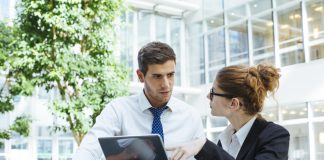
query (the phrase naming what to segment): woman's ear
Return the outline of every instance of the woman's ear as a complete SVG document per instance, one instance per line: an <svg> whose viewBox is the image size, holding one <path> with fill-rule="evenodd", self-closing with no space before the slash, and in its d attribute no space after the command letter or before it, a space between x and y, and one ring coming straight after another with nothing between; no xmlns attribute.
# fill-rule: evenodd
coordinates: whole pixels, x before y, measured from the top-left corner
<svg viewBox="0 0 324 160"><path fill-rule="evenodd" d="M232 98L231 105L230 104L230 109L237 110L240 108L240 100L237 98Z"/></svg>
<svg viewBox="0 0 324 160"><path fill-rule="evenodd" d="M144 82L144 76L143 71L142 73L139 69L136 71L139 81L142 83Z"/></svg>

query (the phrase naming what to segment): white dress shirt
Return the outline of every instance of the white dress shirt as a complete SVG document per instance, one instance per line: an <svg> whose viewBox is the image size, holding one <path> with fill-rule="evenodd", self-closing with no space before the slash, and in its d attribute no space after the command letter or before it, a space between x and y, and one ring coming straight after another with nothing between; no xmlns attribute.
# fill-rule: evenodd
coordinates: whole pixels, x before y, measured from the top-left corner
<svg viewBox="0 0 324 160"><path fill-rule="evenodd" d="M141 94L118 98L108 104L96 119L96 123L83 139L82 142L72 160L92 160L105 159L102 150L98 141L98 137L104 137L126 135L137 135L150 134L153 120L153 114L147 109L152 107L143 92L139 93ZM161 122L163 126L164 136L164 145L165 147L181 144L195 139L204 137L202 122L199 114L195 111L193 107L173 97L172 96L166 106L170 107L161 114Z"/></svg>
<svg viewBox="0 0 324 160"><path fill-rule="evenodd" d="M222 147L222 148L235 158L236 158L247 136L256 118L256 116L252 118L236 132L232 125L229 125L219 136L219 140L221 141Z"/></svg>

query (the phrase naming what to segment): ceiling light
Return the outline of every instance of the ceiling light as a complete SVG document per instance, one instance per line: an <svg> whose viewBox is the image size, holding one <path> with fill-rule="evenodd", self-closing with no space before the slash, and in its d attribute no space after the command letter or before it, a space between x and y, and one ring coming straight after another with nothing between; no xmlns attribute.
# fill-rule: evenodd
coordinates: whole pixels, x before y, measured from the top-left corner
<svg viewBox="0 0 324 160"><path fill-rule="evenodd" d="M320 144L324 144L324 132L320 132L319 137Z"/></svg>
<svg viewBox="0 0 324 160"><path fill-rule="evenodd" d="M258 5L256 4L252 5L256 8Z"/></svg>
<svg viewBox="0 0 324 160"><path fill-rule="evenodd" d="M215 20L210 20L210 24L211 22L213 25L214 21Z"/></svg>
<svg viewBox="0 0 324 160"><path fill-rule="evenodd" d="M297 113L294 111L290 111L289 114L294 115Z"/></svg>
<svg viewBox="0 0 324 160"><path fill-rule="evenodd" d="M307 21L313 21L313 19L314 18L311 17L307 18Z"/></svg>
<svg viewBox="0 0 324 160"><path fill-rule="evenodd" d="M295 14L294 16L295 18L299 18L302 17L298 14Z"/></svg>
<svg viewBox="0 0 324 160"><path fill-rule="evenodd" d="M273 26L273 22L267 22L266 25L269 26Z"/></svg>
<svg viewBox="0 0 324 160"><path fill-rule="evenodd" d="M319 29L318 28L314 28L313 31L313 38L316 39L319 37Z"/></svg>
<svg viewBox="0 0 324 160"><path fill-rule="evenodd" d="M280 29L281 27L281 29L285 29L289 28L289 25L287 24L283 24L285 25L281 25Z"/></svg>
<svg viewBox="0 0 324 160"><path fill-rule="evenodd" d="M322 11L323 9L323 7L321 6L319 7L317 7L313 10L318 11Z"/></svg>

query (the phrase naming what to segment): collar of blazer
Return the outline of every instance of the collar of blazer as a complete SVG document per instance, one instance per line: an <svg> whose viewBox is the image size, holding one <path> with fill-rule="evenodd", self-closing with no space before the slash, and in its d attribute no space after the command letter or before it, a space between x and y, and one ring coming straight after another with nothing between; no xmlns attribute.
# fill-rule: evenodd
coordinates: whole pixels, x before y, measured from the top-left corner
<svg viewBox="0 0 324 160"><path fill-rule="evenodd" d="M268 124L268 122L262 118L260 118L258 117L255 121L244 142L237 156L236 160L241 160L248 152L251 148L252 145L256 145L254 144L257 143L256 139L260 133Z"/></svg>

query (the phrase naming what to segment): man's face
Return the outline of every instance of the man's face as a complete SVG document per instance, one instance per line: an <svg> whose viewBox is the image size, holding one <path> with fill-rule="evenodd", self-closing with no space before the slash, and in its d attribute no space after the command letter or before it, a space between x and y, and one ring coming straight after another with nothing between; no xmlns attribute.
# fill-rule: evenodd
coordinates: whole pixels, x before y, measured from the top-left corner
<svg viewBox="0 0 324 160"><path fill-rule="evenodd" d="M146 75L144 76L142 72L138 70L137 73L140 80L140 81L144 83L144 91L146 96L153 107L160 107L168 102L171 96L173 88L175 71L175 62L172 60L168 60L170 61L167 61L163 64L156 64L148 65L148 69Z"/></svg>

